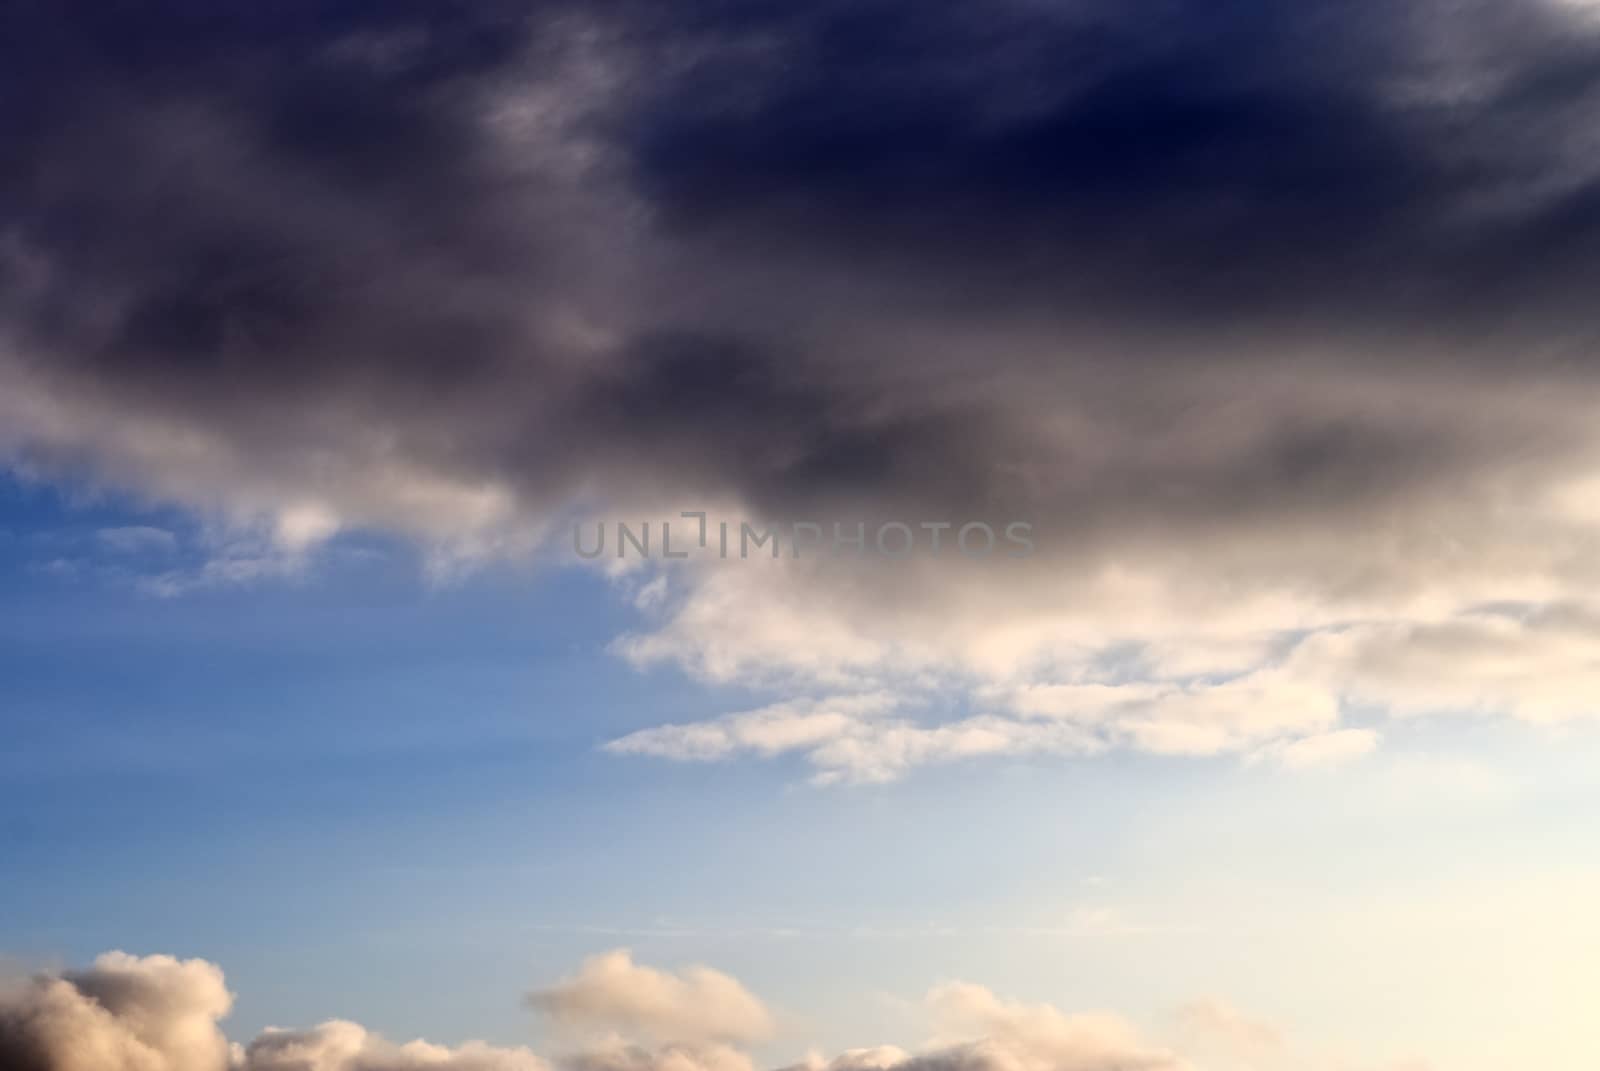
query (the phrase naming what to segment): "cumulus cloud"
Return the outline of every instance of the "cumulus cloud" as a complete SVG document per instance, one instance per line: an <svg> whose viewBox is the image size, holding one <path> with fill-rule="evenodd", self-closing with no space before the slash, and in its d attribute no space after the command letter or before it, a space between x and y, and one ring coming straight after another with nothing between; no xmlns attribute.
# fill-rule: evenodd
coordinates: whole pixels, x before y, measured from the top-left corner
<svg viewBox="0 0 1600 1071"><path fill-rule="evenodd" d="M331 1021L305 1031L269 1029L245 1047L230 1045L219 1026L234 1001L217 966L201 959L181 960L162 955L141 957L111 951L85 970L38 976L12 991L0 993L0 1065L11 1071L424 1071L548 1071L548 1066L526 1048L500 1048L473 1041L454 1049L419 1041L396 1045L349 1022Z"/></svg>
<svg viewBox="0 0 1600 1071"><path fill-rule="evenodd" d="M549 1065L526 1048L502 1048L474 1041L455 1048L432 1044L419 1040L401 1044L391 1043L354 1023L332 1019L308 1031L269 1029L252 1041L230 1071L549 1071Z"/></svg>
<svg viewBox="0 0 1600 1071"><path fill-rule="evenodd" d="M1226 1002L1213 998L1206 998L1186 1004L1179 1010L1177 1016L1182 1029L1250 1056L1273 1055L1283 1049L1285 1040L1281 1032L1270 1024L1252 1018Z"/></svg>
<svg viewBox="0 0 1600 1071"><path fill-rule="evenodd" d="M339 532L375 528L412 538L438 576L490 557L563 553L574 517L666 517L715 506L760 522L1032 522L1038 553L1023 561L687 563L640 601L641 625L616 644L621 657L799 695L952 689L972 702L942 721L814 716L720 722L619 747L663 754L806 752L824 779L874 779L972 754L1076 753L1110 745L1189 754L1275 750L1292 765L1372 739L1339 734L1346 702L1408 712L1461 708L1545 722L1594 712L1581 600L1600 580L1592 264L1600 243L1600 25L1585 6L1551 0L1235 3L1226 19L1152 0L928 8L905 0L682 9L501 0L348 7L290 18L231 4L203 18L182 2L76 11L26 3L2 16L0 96L40 103L0 121L9 152L0 173L0 447L9 465L47 479L105 482L267 535L270 551L155 585L161 592L286 575ZM1089 684L1127 688L1092 719L992 706L992 694Z"/></svg>
<svg viewBox="0 0 1600 1071"><path fill-rule="evenodd" d="M910 1058L910 1054L897 1046L878 1046L867 1048L850 1049L830 1059L813 1052L804 1063L795 1065L786 1071L878 1071L883 1071L906 1063Z"/></svg>
<svg viewBox="0 0 1600 1071"><path fill-rule="evenodd" d="M15 992L0 995L0 1065L16 1071L226 1071L231 1049L216 1023L229 1012L233 1000L217 967L202 960L181 961L169 956L136 957L112 951L98 958L89 969L35 978Z"/></svg>
<svg viewBox="0 0 1600 1071"><path fill-rule="evenodd" d="M624 950L586 960L575 976L535 993L531 1002L579 1043L548 1061L525 1047L470 1041L453 1047L421 1041L394 1043L352 1022L333 1019L307 1029L268 1028L245 1045L229 1045L219 1025L233 1004L220 969L207 961L107 953L86 970L42 974L0 992L0 1066L9 1071L552 1071L756 1071L750 1044L771 1038L773 1014L735 979L704 967L668 973L636 964ZM1280 1031L1216 999L1197 1000L1178 1010L1179 1048L1153 1041L1120 1016L1102 1012L1068 1013L1052 1006L1008 1000L977 984L951 983L934 988L922 1002L930 1034L921 1046L872 1045L828 1055L816 1051L783 1071L1187 1071L1215 1065L1199 1055L1217 1053L1261 1067L1345 1067L1289 1045Z"/></svg>
<svg viewBox="0 0 1600 1071"><path fill-rule="evenodd" d="M960 1038L980 1034L978 1041L948 1040L913 1056L899 1066L908 1071L989 1071L1110 1071L1117 1068L1133 1071L1182 1071L1191 1066L1174 1053L1145 1043L1131 1025L1118 1017L1103 1014L1067 1015L1048 1005L1026 1005L1002 1000L985 987L969 984L954 984L939 988L928 998L941 1032Z"/></svg>
<svg viewBox="0 0 1600 1071"><path fill-rule="evenodd" d="M563 1067L576 1071L753 1071L753 1062L748 1054L732 1046L720 1044L683 1044L677 1043L648 1047L619 1038L594 1040L587 1047L567 1055L561 1060Z"/></svg>
<svg viewBox="0 0 1600 1071"><path fill-rule="evenodd" d="M619 949L586 960L576 975L553 986L530 994L527 1001L558 1024L580 1030L609 1030L666 1043L751 1042L771 1035L774 1020L765 1005L732 977L705 966L691 966L675 973L636 964L628 951Z"/></svg>

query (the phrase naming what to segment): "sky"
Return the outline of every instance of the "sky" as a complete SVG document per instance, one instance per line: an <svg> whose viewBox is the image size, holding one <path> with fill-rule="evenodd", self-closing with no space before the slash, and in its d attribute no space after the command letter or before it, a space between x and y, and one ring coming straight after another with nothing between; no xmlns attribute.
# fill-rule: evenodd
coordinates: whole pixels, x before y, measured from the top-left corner
<svg viewBox="0 0 1600 1071"><path fill-rule="evenodd" d="M1600 437L1594 266L1600 263L1600 15L1577 0L998 0L994 4L435 0L84 4L0 3L0 1034L5 1071L1590 1071L1600 982Z"/></svg>

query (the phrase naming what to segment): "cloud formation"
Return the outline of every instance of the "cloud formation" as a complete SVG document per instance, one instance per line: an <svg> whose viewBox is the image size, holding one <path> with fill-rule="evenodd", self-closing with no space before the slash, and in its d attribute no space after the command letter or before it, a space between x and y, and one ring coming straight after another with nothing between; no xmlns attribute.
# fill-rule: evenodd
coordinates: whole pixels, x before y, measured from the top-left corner
<svg viewBox="0 0 1600 1071"><path fill-rule="evenodd" d="M16 991L0 996L0 1064L15 1071L223 1071L231 1062L230 1048L216 1023L230 1011L233 999L217 966L201 960L180 961L170 956L135 957L112 951L98 958L90 969L34 978Z"/></svg>
<svg viewBox="0 0 1600 1071"><path fill-rule="evenodd" d="M134 8L15 5L0 18L0 96L39 103L2 119L0 263L0 447L12 468L46 479L103 482L264 534L266 548L157 590L286 575L344 530L385 530L414 540L440 574L491 557L563 553L574 517L667 517L702 508L770 521L1032 522L1039 552L1025 561L687 563L616 649L625 658L802 696L953 689L968 701L945 718L784 722L793 744L748 720L694 729L727 753L806 750L824 779L874 779L971 753L1076 753L1097 747L1281 756L1290 764L1361 750L1342 710L1358 702L1402 713L1466 708L1547 723L1600 710L1584 644L1600 569L1592 263L1600 248L1594 118L1600 103L1600 24L1584 6L1552 1L1230 3L1224 16L1154 0L929 9L903 0L671 7L499 1L326 7L154 2ZM992 703L994 694L1083 686L1120 688L1116 700L1047 714ZM666 731L620 748L667 754L692 746Z"/></svg>
<svg viewBox="0 0 1600 1071"><path fill-rule="evenodd" d="M1170 1051L1147 1045L1128 1022L1110 1015L1067 1015L1048 1005L1028 1005L1004 1001L982 986L954 983L934 991L929 999L937 1023L947 1040L928 1051L914 1055L900 1066L906 1071L937 1071L960 1068L1029 1071L1096 1071L1107 1068L1125 1068L1131 1071L1185 1071L1190 1065ZM952 1040L976 1034L980 1041Z"/></svg>
<svg viewBox="0 0 1600 1071"><path fill-rule="evenodd" d="M619 949L587 959L575 976L530 994L527 1002L562 1026L580 1030L604 1030L665 1043L750 1042L766 1039L775 1027L767 1007L732 977L705 966L690 966L675 974L636 964L627 950Z"/></svg>
<svg viewBox="0 0 1600 1071"><path fill-rule="evenodd" d="M423 1041L394 1044L351 1022L332 1020L308 1030L269 1029L245 1046L229 1046L218 1025L232 1005L220 969L204 961L108 953L86 971L38 976L19 990L0 995L0 1065L12 1071L548 1071L551 1066L529 1050L471 1042L453 1048ZM616 1029L557 1060L568 1071L752 1071L754 1064L741 1045L768 1036L772 1023L767 1009L733 978L702 967L674 975L634 964L621 950L588 960L575 978L536 993L532 1003L562 1025ZM1106 1015L1068 1016L1051 1007L1006 1003L978 985L951 985L932 992L927 1003L939 1036L924 1050L913 1054L892 1046L852 1050L831 1059L815 1057L802 1067L838 1071L1183 1071L1189 1066L1175 1055L1142 1041L1125 1021Z"/></svg>
<svg viewBox="0 0 1600 1071"><path fill-rule="evenodd" d="M1179 1023L1184 1030L1221 1044L1253 1057L1270 1056L1279 1052L1285 1047L1285 1040L1281 1032L1270 1024L1253 1019L1225 1002L1212 998L1206 998L1184 1005L1178 1012Z"/></svg>
<svg viewBox="0 0 1600 1071"><path fill-rule="evenodd" d="M199 958L182 961L163 955L139 957L113 951L101 956L87 970L37 976L13 992L0 993L0 1065L11 1071L424 1071L548 1071L548 1065L525 1048L500 1048L472 1041L456 1049L417 1041L397 1046L351 1022L332 1020L305 1031L269 1029L244 1047L229 1044L219 1025L233 1005L220 968Z"/></svg>
<svg viewBox="0 0 1600 1071"><path fill-rule="evenodd" d="M1335 729L1339 715L1334 693L1324 687L1301 683L1274 671L1213 684L1029 684L1006 692L990 688L982 694L999 712L948 720L917 720L909 702L886 703L881 695L838 696L825 700L793 701L700 722L666 725L635 731L603 745L610 754L648 756L679 762L717 762L747 755L765 758L799 752L812 768L814 784L892 782L916 768L988 756L1089 756L1121 746L1167 755L1244 754L1250 761L1269 761L1290 769L1329 765L1357 759L1375 749L1380 737L1374 729Z"/></svg>
<svg viewBox="0 0 1600 1071"><path fill-rule="evenodd" d="M549 1071L549 1065L526 1048L503 1048L472 1041L454 1049L417 1040L403 1044L393 1044L352 1022L332 1020L306 1031L273 1029L262 1033L248 1045L229 1071Z"/></svg>

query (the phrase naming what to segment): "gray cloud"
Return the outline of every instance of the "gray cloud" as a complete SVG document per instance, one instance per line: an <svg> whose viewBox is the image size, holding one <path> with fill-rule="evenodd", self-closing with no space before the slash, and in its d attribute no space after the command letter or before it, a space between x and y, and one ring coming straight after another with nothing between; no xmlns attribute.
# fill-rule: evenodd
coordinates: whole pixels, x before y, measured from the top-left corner
<svg viewBox="0 0 1600 1071"><path fill-rule="evenodd" d="M1029 509L1087 540L1098 530L1354 510L1454 474L1502 464L1506 446L1570 447L1560 412L1486 405L1511 382L1592 382L1580 359L1593 330L1578 268L1594 234L1583 155L1600 45L1570 8L1541 4L1435 6L1236 3L1222 20L1154 2L933 13L877 2L671 14L636 4L596 17L551 4L399 5L380 14L243 11L195 20L178 4L67 19L35 4L16 11L6 94L49 102L12 125L4 321L13 378L62 408L21 422L20 442L48 461L78 461L178 497L202 497L239 469L251 473L261 509L302 495L345 515L445 536L419 483L506 496L505 511L541 513L584 493L624 500L660 483L667 498L718 494L769 509ZM122 435L72 426L101 406L119 414Z"/></svg>
<svg viewBox="0 0 1600 1071"><path fill-rule="evenodd" d="M1203 13L1161 0L940 9L877 0L859 3L583 7L559 3L219 6L202 18L175 1L85 12L16 4L0 18L0 96L36 103L0 118L0 449L29 472L113 483L271 533L285 562L344 528L382 528L415 538L439 567L563 546L567 518L711 508L772 520L1033 521L1040 554L1005 568L948 557L890 568L681 569L653 617L617 649L637 662L672 661L710 678L868 691L940 675L984 700L987 688L1134 681L1153 714L1095 723L1095 737L1161 750L1279 750L1338 727L1240 711L1206 714L1199 744L1191 695L1229 678L1277 671L1286 644L1354 625L1428 636L1493 604L1562 605L1597 581L1595 316L1588 281L1600 236L1593 129L1600 93L1600 25L1584 6L1545 0L1418 4L1242 1ZM1380 666L1364 674L1318 672L1327 703L1398 677ZM1511 714L1552 707L1520 699L1514 673L1483 694ZM1002 751L1066 749L1062 730Z"/></svg>

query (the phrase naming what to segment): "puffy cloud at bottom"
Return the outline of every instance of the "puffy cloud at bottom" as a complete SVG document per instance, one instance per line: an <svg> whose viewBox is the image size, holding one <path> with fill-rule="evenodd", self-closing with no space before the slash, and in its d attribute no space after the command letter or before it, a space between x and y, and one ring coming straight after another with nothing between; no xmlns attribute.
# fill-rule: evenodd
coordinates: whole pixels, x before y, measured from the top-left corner
<svg viewBox="0 0 1600 1071"><path fill-rule="evenodd" d="M391 1043L354 1023L332 1020L305 1031L268 1029L245 1047L229 1043L219 1025L234 1003L219 967L200 959L181 961L163 954L139 958L119 951L100 956L88 970L36 976L17 988L0 993L0 1067L8 1071L422 1071L548 1071L548 1065L527 1048L503 1048L472 1041L454 1049L425 1042Z"/></svg>
<svg viewBox="0 0 1600 1071"><path fill-rule="evenodd" d="M419 1041L395 1044L351 1022L333 1020L306 1030L269 1029L244 1046L229 1043L219 1026L233 1002L220 969L207 961L111 952L85 970L40 975L0 994L0 1067L10 1071L548 1071L554 1066L574 1071L752 1071L751 1055L732 1043L707 1038L702 1008L684 1024L683 1040L675 1039L672 1024L657 1015L645 1040L628 1036L626 1022L613 1018L606 1033L578 1038L579 1047L548 1062L525 1047L499 1047L476 1041L450 1047ZM1143 1042L1130 1025L1112 1016L1069 1016L1049 1007L1006 1003L978 985L953 985L934 991L929 1002L938 1033L927 1049L913 1054L892 1046L850 1050L831 1059L817 1055L791 1071L1178 1071L1191 1066L1175 1054ZM582 979L588 1008L628 1010L635 1004L642 967L601 975L592 961ZM737 987L733 980L692 967L679 976L649 971L651 981L664 991L713 980ZM632 988L614 1000L595 989L606 976ZM607 962L625 962L625 953L612 953Z"/></svg>
<svg viewBox="0 0 1600 1071"><path fill-rule="evenodd" d="M577 974L529 995L528 1004L548 1016L561 1043L548 1059L523 1046L498 1046L477 1040L450 1047L421 1040L394 1043L352 1022L332 1019L305 1030L269 1028L244 1045L230 1043L220 1026L234 1003L220 968L204 960L107 952L86 969L42 974L0 991L0 1071L756 1071L750 1048L783 1021L735 979L700 965L669 972L635 964L625 949L588 959ZM1152 1042L1121 1017L1104 1013L1068 1014L1052 1006L1006 1001L980 985L953 982L928 994L929 1040L916 1052L889 1045L855 1048L830 1056L817 1052L781 1071L1193 1071L1247 1068L1259 1071L1430 1071L1430 1064L1354 1065L1292 1048L1278 1030L1209 998L1184 1007L1175 1018L1181 1051Z"/></svg>
<svg viewBox="0 0 1600 1071"><path fill-rule="evenodd" d="M39 977L0 999L0 1066L10 1071L215 1071L236 1061L236 1055L216 1025L229 1012L233 1003L219 968L202 960L179 961L169 956L134 957L116 951L99 957L91 970Z"/></svg>
<svg viewBox="0 0 1600 1071"><path fill-rule="evenodd" d="M231 1071L442 1071L548 1071L548 1065L526 1047L504 1048L473 1041L454 1049L419 1040L395 1045L351 1022L334 1020L305 1031L267 1030L240 1053L236 1052Z"/></svg>

